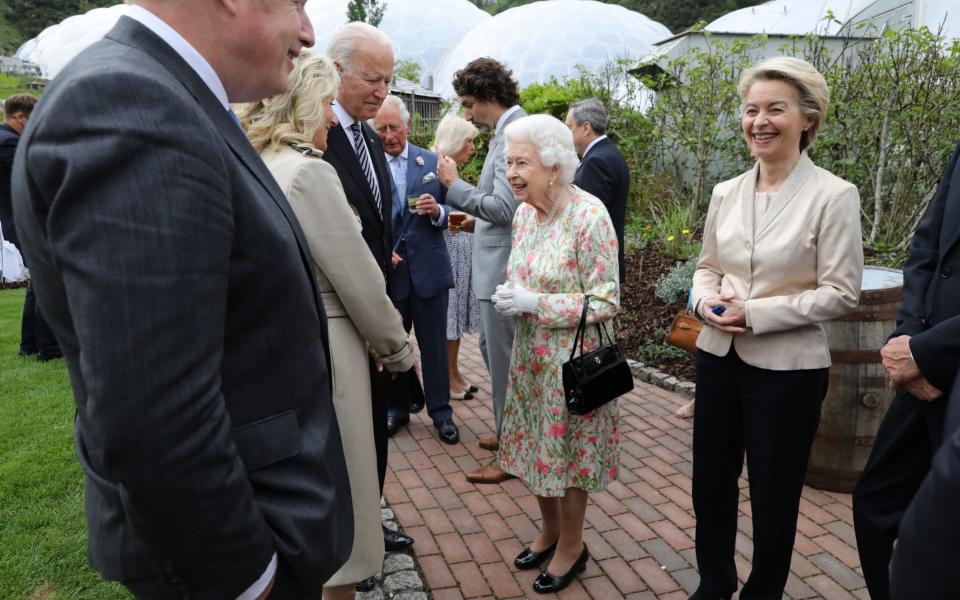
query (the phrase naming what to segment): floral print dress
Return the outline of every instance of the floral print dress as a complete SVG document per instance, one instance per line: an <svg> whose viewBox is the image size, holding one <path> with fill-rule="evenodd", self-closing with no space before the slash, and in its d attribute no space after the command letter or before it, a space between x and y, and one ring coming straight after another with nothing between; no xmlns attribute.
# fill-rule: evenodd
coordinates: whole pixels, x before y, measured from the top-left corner
<svg viewBox="0 0 960 600"><path fill-rule="evenodd" d="M563 363L568 361L586 293L591 295L587 323L609 321L619 310L618 242L608 212L599 199L571 185L572 199L551 225L538 224L535 208L528 204L520 205L513 220L512 245L506 277L540 294L537 315L524 315L518 320L511 361L509 380L500 441L499 461L504 470L523 479L534 494L544 497L564 496L568 487L594 492L603 490L618 474L619 444L618 413L616 400L582 417L567 414L561 373ZM590 326L584 347L587 352L597 346L596 328Z"/></svg>

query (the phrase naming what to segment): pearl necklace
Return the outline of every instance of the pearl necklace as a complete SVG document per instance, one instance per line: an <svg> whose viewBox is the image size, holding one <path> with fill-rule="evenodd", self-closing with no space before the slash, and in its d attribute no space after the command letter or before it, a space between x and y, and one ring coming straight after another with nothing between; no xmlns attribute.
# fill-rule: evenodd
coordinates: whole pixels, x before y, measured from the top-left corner
<svg viewBox="0 0 960 600"><path fill-rule="evenodd" d="M556 217L560 204L560 200L563 195L564 190L562 187L553 198L552 205L545 219L541 220L538 214L537 217L537 221L539 225L546 226L552 223Z"/></svg>

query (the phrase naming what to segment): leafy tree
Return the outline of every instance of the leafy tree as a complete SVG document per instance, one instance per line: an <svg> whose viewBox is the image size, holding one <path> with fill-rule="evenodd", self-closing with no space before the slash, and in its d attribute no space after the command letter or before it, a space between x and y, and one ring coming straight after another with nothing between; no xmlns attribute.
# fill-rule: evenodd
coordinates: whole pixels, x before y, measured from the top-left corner
<svg viewBox="0 0 960 600"><path fill-rule="evenodd" d="M35 36L48 26L55 24L72 15L84 13L94 8L114 5L117 0L3 0L0 4L0 10L9 24L19 29L26 40Z"/></svg>
<svg viewBox="0 0 960 600"><path fill-rule="evenodd" d="M395 63L394 70L394 77L399 78L418 83L421 77L421 65L415 61L409 60L400 60Z"/></svg>
<svg viewBox="0 0 960 600"><path fill-rule="evenodd" d="M385 2L381 3L380 0L350 0L347 7L347 18L348 22L360 21L365 22L375 27L379 26L387 6Z"/></svg>
<svg viewBox="0 0 960 600"><path fill-rule="evenodd" d="M689 28L701 20L710 21L736 9L759 4L767 0L599 0L606 3L620 5L643 14L666 25L670 30L676 32ZM493 14L518 6L528 4L537 0L496 0L481 7Z"/></svg>

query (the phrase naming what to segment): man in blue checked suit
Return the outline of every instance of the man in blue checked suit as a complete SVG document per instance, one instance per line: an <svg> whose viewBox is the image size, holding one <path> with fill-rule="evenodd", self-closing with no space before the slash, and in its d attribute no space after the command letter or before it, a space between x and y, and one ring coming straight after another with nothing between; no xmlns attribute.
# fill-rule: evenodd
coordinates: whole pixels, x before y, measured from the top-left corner
<svg viewBox="0 0 960 600"><path fill-rule="evenodd" d="M387 96L372 123L383 145L385 158L394 182L391 215L395 255L390 294L402 317L406 329L414 328L420 350L427 410L442 441L452 444L459 440L459 432L452 419L452 410L449 404L449 379L446 350L446 328L448 291L454 284L449 258L441 232L447 225L448 207L444 204L445 190L436 175L437 156L408 142L410 115L402 100L394 96ZM387 431L391 434L410 418L401 407L390 405L387 423ZM417 198L414 210L408 206L408 198Z"/></svg>

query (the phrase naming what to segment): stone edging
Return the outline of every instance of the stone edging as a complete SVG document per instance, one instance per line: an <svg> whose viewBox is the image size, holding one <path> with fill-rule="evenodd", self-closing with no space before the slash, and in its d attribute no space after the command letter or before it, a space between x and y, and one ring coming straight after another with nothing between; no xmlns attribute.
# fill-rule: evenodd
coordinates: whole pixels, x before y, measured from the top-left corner
<svg viewBox="0 0 960 600"><path fill-rule="evenodd" d="M376 577L378 585L370 592L356 593L356 600L429 600L421 573L413 556L404 552L387 552L381 571ZM382 523L389 529L396 530L398 526L394 513L381 498Z"/></svg>
<svg viewBox="0 0 960 600"><path fill-rule="evenodd" d="M634 377L642 381L676 393L688 399L694 399L696 384L688 381L683 380L648 366L645 363L628 359L628 363Z"/></svg>

